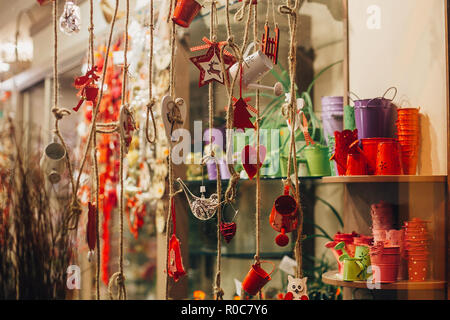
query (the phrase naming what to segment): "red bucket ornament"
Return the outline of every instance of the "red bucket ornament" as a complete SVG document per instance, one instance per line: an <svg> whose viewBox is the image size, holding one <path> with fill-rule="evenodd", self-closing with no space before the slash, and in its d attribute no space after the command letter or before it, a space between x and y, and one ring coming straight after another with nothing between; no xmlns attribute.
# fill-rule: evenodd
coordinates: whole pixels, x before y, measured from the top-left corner
<svg viewBox="0 0 450 320"><path fill-rule="evenodd" d="M276 199L271 212L270 216L269 221L271 225L274 230L281 233L274 239L277 245L284 247L289 243L289 237L285 234L292 231L297 228L298 221L298 217L297 213L298 209L298 205L296 201L289 193L289 186L285 186L284 195L280 196Z"/></svg>
<svg viewBox="0 0 450 320"><path fill-rule="evenodd" d="M169 276L173 278L176 283L181 277L183 277L186 273L183 265L180 245L180 241L176 236L176 215L173 197L171 200L171 209L173 224L173 232L171 237L169 241L169 248L167 256L168 262L168 269L167 271Z"/></svg>
<svg viewBox="0 0 450 320"><path fill-rule="evenodd" d="M177 1L172 20L178 25L184 28L188 28L193 20L199 13L202 6L198 2L194 0L177 0Z"/></svg>
<svg viewBox="0 0 450 320"><path fill-rule="evenodd" d="M264 285L268 283L271 279L270 275L272 274L275 269L275 264L269 261L262 261L252 265L248 273L242 283L242 287L245 292L253 296L257 294L261 290ZM272 272L268 273L263 269L261 267L261 263L269 263L273 265Z"/></svg>

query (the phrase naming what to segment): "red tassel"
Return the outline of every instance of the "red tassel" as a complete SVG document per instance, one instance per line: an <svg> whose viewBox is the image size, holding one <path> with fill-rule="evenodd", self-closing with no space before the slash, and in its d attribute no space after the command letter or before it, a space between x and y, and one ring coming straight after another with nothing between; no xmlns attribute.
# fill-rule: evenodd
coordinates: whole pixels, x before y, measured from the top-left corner
<svg viewBox="0 0 450 320"><path fill-rule="evenodd" d="M118 199L116 189L111 189L106 192L106 196L103 201L103 213L104 217L102 226L103 232L102 240L103 240L102 262L101 267L102 265L102 281L107 285L109 281L109 271L110 249L110 240L109 223L111 219L111 215L112 211L117 205L117 201Z"/></svg>
<svg viewBox="0 0 450 320"><path fill-rule="evenodd" d="M90 251L94 251L96 246L96 237L97 233L96 226L96 220L97 210L96 206L89 202L88 205L88 216L87 231L86 233L88 246Z"/></svg>

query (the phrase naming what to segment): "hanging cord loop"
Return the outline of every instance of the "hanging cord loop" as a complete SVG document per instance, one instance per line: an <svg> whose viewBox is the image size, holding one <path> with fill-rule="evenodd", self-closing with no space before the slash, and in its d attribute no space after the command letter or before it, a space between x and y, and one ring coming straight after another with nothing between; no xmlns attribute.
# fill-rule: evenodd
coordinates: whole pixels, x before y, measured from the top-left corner
<svg viewBox="0 0 450 320"><path fill-rule="evenodd" d="M155 99L152 98L148 104L147 105L146 124L146 128L145 132L146 134L146 138L149 143L153 143L155 142L157 137L157 133L156 124L153 112L153 107L154 107L156 103ZM152 138L150 138L149 133L149 119L151 115L151 117L153 128L153 134Z"/></svg>
<svg viewBox="0 0 450 320"><path fill-rule="evenodd" d="M157 133L155 120L153 112L153 108L157 101L153 97L153 90L152 86L153 82L153 59L154 51L153 53L154 41L154 0L150 0L150 20L149 27L150 37L149 60L149 68L148 73L149 71L149 103L147 104L146 121L146 127L145 132L147 141L150 143L154 143L157 138ZM149 116L151 116L153 127L153 135L151 139L148 131L149 129Z"/></svg>
<svg viewBox="0 0 450 320"><path fill-rule="evenodd" d="M234 20L237 22L239 22L243 20L245 12L249 9L248 8L251 4L252 0L243 0L242 3L241 7L239 8L234 17Z"/></svg>
<svg viewBox="0 0 450 320"><path fill-rule="evenodd" d="M108 292L111 300L117 299L120 300L125 299L126 301L127 294L125 284L125 278L122 272L115 272L111 277L108 284ZM117 291L115 294L113 291L113 286L117 287Z"/></svg>

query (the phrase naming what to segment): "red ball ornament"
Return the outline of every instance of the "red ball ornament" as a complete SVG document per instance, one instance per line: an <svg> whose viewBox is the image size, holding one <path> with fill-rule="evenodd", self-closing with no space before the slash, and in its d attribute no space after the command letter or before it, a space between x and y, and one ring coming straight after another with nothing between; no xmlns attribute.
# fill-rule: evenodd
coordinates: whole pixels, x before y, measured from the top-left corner
<svg viewBox="0 0 450 320"><path fill-rule="evenodd" d="M286 234L282 233L275 238L275 241L277 245L282 247L286 246L289 242L289 238Z"/></svg>

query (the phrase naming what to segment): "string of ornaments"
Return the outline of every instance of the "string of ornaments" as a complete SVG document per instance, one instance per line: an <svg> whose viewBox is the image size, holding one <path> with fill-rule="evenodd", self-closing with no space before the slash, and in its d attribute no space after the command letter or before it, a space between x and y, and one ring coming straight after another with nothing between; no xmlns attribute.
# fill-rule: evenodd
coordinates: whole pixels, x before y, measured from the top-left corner
<svg viewBox="0 0 450 320"><path fill-rule="evenodd" d="M240 153L248 178L257 180L256 204L256 246L255 261L243 283L244 291L251 295L258 293L269 279L271 273L267 274L266 282L255 284L247 281L252 272L262 272L260 257L260 169L265 160L267 149L259 142L259 90L272 90L277 96L283 93L281 84L277 83L272 87L263 86L259 82L278 62L280 31L275 19L274 1L267 0L267 13L262 40L258 41L257 22L257 0L244 0L235 15L235 20L240 23L247 12L242 47L235 45L229 17L229 0L226 1L226 17L227 41L217 41L217 12L216 1L210 0L211 36L200 39L204 44L191 48L191 52L206 50L204 54L189 58L199 71L199 87L209 86L209 128L211 145L212 137L214 106L213 82L225 85L228 94L227 119L227 129L247 130L252 129L256 131L256 145L246 145ZM125 43L122 88L122 106L116 123L97 123L97 117L104 90L105 78L114 26L117 17L119 0L117 0L113 14L103 70L99 70L94 62L93 47L93 5L91 0L91 16L89 48L89 67L85 74L75 79L75 86L78 90L79 102L72 110L76 112L86 103L92 104L92 121L85 149L76 180L73 175L67 148L58 128L58 121L71 112L58 107L57 12L58 0L53 0L53 9L55 50L54 69L54 99L52 111L55 117L55 134L60 140L66 152L66 161L69 169L73 194L67 228L76 231L81 210L78 195L81 175L90 151L93 159L95 178L95 200L88 203L88 219L86 227L86 240L91 253L99 249L99 178L96 154L97 148L96 133L120 134L120 190L119 203L120 217L119 271L112 276L108 287L111 298L126 299L125 281L123 263L123 222L124 214L123 159L129 148L136 125L128 104L127 82L128 72L127 52L128 40L129 0L126 1ZM175 78L176 25L187 29L202 7L196 0L170 1L168 21L171 17L170 93L161 100L161 110L165 133L169 141L168 169L169 173L169 202L166 229L167 252L166 267L167 272L166 289L166 298L169 299L169 277L176 282L186 274L181 257L181 246L176 234L175 196L184 190L192 212L199 220L208 220L217 214L217 269L214 285L215 299L223 299L224 292L221 288L221 235L228 244L236 233L235 214L231 222L222 221L222 205L232 204L236 197L236 188L239 177L232 164L228 162L231 179L222 199L220 168L214 151L202 159L202 166L208 161L216 162L217 178L217 190L209 198L205 197L206 187L202 184L199 196L195 196L180 179L173 178L172 145L179 141L175 131L183 127L187 117L187 105L183 98L175 96ZM301 248L303 221L298 178L293 187L290 178L291 166L297 177L297 167L295 143L295 130L300 127L307 135L307 122L303 114L299 113L295 90L297 13L305 0L286 0L286 5L279 7L279 12L288 16L290 36L289 69L291 84L289 101L283 109L291 130L291 142L288 160L288 177L284 182L284 194L276 199L270 218L270 225L281 234L276 237L277 245L284 246L289 242L286 233L297 230L297 238L294 251L297 265L295 278L290 277L288 291L284 299L307 299L306 278L302 278L302 253ZM153 143L156 137L156 127L152 109L155 104L152 92L153 52L153 0L150 0L150 25L149 100L147 107L146 134L148 142ZM67 1L59 21L60 30L69 35L79 31L81 19L79 7L72 1ZM248 99L243 97L243 90L256 89L256 108L250 107ZM247 47L249 28L254 17L254 43ZM272 38L268 18L270 5L272 5L274 22L274 35ZM97 299L100 299L98 274L100 262L98 253L96 279ZM233 91L237 80L239 87L239 98L234 97ZM148 133L150 117L153 124L153 139ZM226 153L227 160L231 157L232 151L228 142ZM174 181L178 181L182 189L174 191ZM256 115L256 121L252 123L250 111ZM37 0L42 5L51 1ZM114 284L117 288L117 294L112 293ZM250 55L252 45L254 49Z"/></svg>

